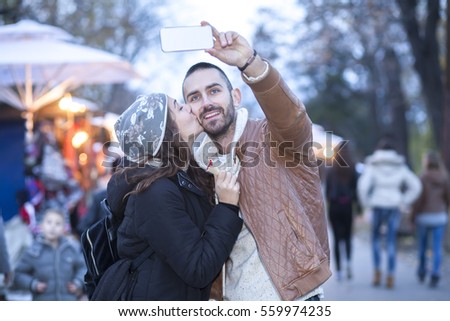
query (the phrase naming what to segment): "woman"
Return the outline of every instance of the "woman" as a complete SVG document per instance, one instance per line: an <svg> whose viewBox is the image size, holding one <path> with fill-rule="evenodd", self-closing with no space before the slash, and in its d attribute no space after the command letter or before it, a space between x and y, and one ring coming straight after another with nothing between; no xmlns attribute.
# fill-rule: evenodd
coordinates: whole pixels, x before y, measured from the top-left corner
<svg viewBox="0 0 450 321"><path fill-rule="evenodd" d="M139 97L121 116L115 124L115 130L126 160L109 181L107 189L107 199L120 224L118 231L118 248L119 256L124 259L133 259L150 247L153 254L138 268L137 281L129 296L130 300L209 300L212 284L230 253L242 226L242 221L238 215L239 185L234 174L221 172L215 175L215 191L219 203L214 206L214 194L211 182L211 175L196 167L190 153L194 138L203 130L188 105L183 105L161 93Z"/></svg>
<svg viewBox="0 0 450 321"><path fill-rule="evenodd" d="M389 138L380 140L377 150L371 155L367 157L363 172L359 178L357 184L357 191L360 204L365 208L370 209L372 213L371 220L371 228L372 254L374 266L373 286L380 286L382 277L382 270L381 266L382 260L383 241L385 240L386 263L387 263L386 271L387 275L386 280L386 287L393 290L395 283L395 276L397 257L397 234L400 223L402 210L411 206L420 194L422 188L420 180L409 168L406 163L405 158L396 151ZM386 232L382 233L385 226Z"/></svg>
<svg viewBox="0 0 450 321"><path fill-rule="evenodd" d="M420 282L423 282L428 274L430 275L430 287L436 287L439 283L443 249L443 241L448 219L448 211L450 203L450 196L449 179L448 174L439 156L436 152L432 151L427 153L424 157L423 162L423 171L420 177L423 188L422 193L414 205L412 215L412 223L416 226L418 245L418 254L419 264L417 274ZM432 239L432 250L433 258L430 271L427 273L427 256L428 240L431 235Z"/></svg>
<svg viewBox="0 0 450 321"><path fill-rule="evenodd" d="M356 189L358 176L348 142L343 145L335 148L339 151L340 159L334 159L332 165L329 169L326 179L326 195L329 221L331 225L334 242L334 257L338 281L342 280L342 260L345 264L347 280L352 278L352 268L351 264L352 254L353 222L354 218L353 213L353 208L357 201L357 194ZM341 250L343 244L345 251L345 257L341 257Z"/></svg>

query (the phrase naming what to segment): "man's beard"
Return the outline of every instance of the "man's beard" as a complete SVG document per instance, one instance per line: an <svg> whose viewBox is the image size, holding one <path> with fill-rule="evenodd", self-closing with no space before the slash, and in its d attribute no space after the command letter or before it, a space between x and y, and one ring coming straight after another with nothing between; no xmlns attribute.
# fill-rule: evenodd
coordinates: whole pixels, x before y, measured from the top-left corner
<svg viewBox="0 0 450 321"><path fill-rule="evenodd" d="M205 124L201 124L203 127L205 132L212 138L218 138L225 135L228 131L235 117L235 110L233 105L229 103L226 114L223 113L224 109L219 106L212 106L201 113L203 114L214 110L221 111L221 113L225 117L215 120L211 121Z"/></svg>

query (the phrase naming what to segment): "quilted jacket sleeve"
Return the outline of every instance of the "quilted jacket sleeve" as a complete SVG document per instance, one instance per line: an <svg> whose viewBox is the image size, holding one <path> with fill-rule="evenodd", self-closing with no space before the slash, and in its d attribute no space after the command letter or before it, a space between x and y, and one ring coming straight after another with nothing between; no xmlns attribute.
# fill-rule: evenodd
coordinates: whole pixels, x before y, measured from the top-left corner
<svg viewBox="0 0 450 321"><path fill-rule="evenodd" d="M243 80L249 85L253 92L268 121L269 130L275 139L279 142L293 142L293 148L299 149L312 140L312 123L303 104L290 89L277 70L269 64L269 72L267 76L258 82L250 82L243 77Z"/></svg>

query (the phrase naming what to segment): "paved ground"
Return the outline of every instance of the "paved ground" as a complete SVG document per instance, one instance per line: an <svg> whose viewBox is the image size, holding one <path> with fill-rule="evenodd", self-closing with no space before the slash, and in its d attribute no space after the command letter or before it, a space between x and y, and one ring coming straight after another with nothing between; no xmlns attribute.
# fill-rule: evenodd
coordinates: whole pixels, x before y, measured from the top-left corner
<svg viewBox="0 0 450 321"><path fill-rule="evenodd" d="M418 281L415 273L417 264L415 243L413 237L399 238L399 244L397 261L396 282L394 289L387 289L384 285L375 288L371 285L373 270L370 246L369 223L363 218L359 218L355 224L355 231L353 247L353 279L338 281L335 273L324 285L325 296L324 300L333 301L444 301L450 301L450 253L445 253L443 265L443 275L440 283L438 287L434 289L429 288L427 283L421 284ZM9 300L30 300L29 294L25 293L11 293ZM332 260L332 266L334 270L334 263Z"/></svg>
<svg viewBox="0 0 450 321"><path fill-rule="evenodd" d="M415 241L412 237L400 237L399 242L395 287L392 289L388 289L383 285L374 288L371 284L373 272L370 245L369 224L364 218L360 218L356 221L353 248L354 259L353 262L353 278L349 280L345 279L338 281L335 273L324 285L325 295L324 300L343 301L450 301L450 253L445 253L443 265L442 278L438 287L430 289L427 282L420 284L415 274L417 265ZM385 252L383 254L383 263L385 263ZM334 265L332 260L332 267L334 273Z"/></svg>

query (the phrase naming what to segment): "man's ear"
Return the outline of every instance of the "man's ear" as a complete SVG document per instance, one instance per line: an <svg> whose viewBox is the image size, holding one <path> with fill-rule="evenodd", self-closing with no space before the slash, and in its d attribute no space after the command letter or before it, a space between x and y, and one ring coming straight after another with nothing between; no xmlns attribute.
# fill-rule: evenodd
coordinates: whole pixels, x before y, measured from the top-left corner
<svg viewBox="0 0 450 321"><path fill-rule="evenodd" d="M239 88L234 88L231 93L233 101L233 105L236 109L237 108L240 106L241 98L242 97L241 92Z"/></svg>

